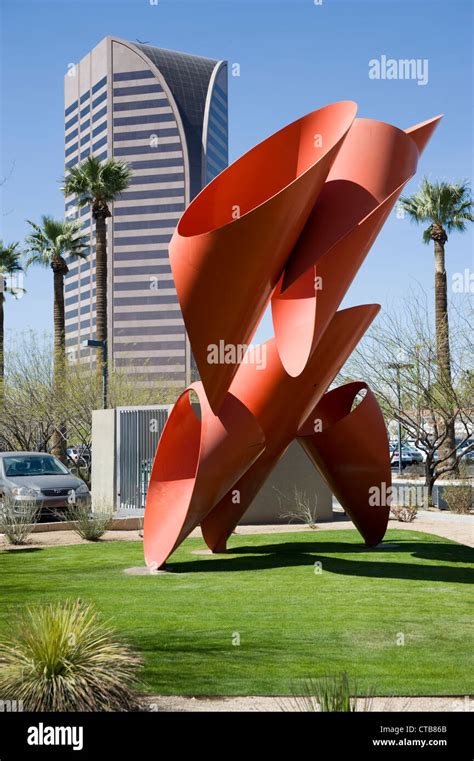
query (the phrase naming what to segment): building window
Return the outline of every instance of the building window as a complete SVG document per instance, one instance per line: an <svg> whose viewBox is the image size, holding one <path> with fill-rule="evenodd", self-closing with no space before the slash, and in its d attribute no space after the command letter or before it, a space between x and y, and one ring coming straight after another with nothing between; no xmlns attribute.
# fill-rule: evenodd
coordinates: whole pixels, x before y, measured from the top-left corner
<svg viewBox="0 0 474 761"><path fill-rule="evenodd" d="M78 106L78 102L76 99L65 111L65 116L67 116L73 112L77 107Z"/></svg>
<svg viewBox="0 0 474 761"><path fill-rule="evenodd" d="M69 133L65 138L65 142L67 143L72 139L78 135L78 130L76 127L76 129Z"/></svg>
<svg viewBox="0 0 474 761"><path fill-rule="evenodd" d="M95 94L100 88L106 84L107 80L107 76L105 76L95 84L92 88L92 93Z"/></svg>
<svg viewBox="0 0 474 761"><path fill-rule="evenodd" d="M78 144L77 142L71 146L65 151L65 155L66 157L70 155L78 149Z"/></svg>
<svg viewBox="0 0 474 761"><path fill-rule="evenodd" d="M76 114L74 117L67 122L66 121L65 128L66 131L75 124L76 124L78 120L78 116Z"/></svg>
<svg viewBox="0 0 474 761"><path fill-rule="evenodd" d="M153 73L148 69L146 70L136 71L130 72L114 73L113 81L123 81L141 79L150 78L154 77Z"/></svg>
<svg viewBox="0 0 474 761"><path fill-rule="evenodd" d="M107 98L107 91L105 91L102 95L98 96L95 100L92 101L92 107L94 108L101 103Z"/></svg>
<svg viewBox="0 0 474 761"><path fill-rule="evenodd" d="M94 143L92 147L93 153L107 143L107 138L106 136L104 137L95 143Z"/></svg>
<svg viewBox="0 0 474 761"><path fill-rule="evenodd" d="M101 132L107 127L107 123L106 121L104 122L93 130L92 132L92 136L94 137Z"/></svg>

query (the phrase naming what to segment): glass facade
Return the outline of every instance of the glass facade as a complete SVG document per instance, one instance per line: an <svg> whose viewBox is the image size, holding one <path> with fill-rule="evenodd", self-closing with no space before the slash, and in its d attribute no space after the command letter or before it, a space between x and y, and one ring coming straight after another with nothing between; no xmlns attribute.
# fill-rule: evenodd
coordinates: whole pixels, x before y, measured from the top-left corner
<svg viewBox="0 0 474 761"><path fill-rule="evenodd" d="M190 380L192 361L168 257L169 242L186 204L227 165L227 68L224 62L107 38L81 62L76 92L68 82L70 105L66 94L65 129L65 168L75 165L91 152L101 159L113 156L128 163L133 171L130 187L113 203L112 215L107 224L109 265L109 346L115 365L135 374L137 385L152 382L165 386L186 385ZM77 209L74 199L66 199L66 217L81 219L84 232L91 235L90 256L84 261L71 261L66 279L66 326L68 350L83 361L93 361L93 352L80 346L81 340L95 336L95 306L94 225L89 208ZM89 88L81 87L83 64L86 78L92 68L97 74L89 77Z"/></svg>
<svg viewBox="0 0 474 761"><path fill-rule="evenodd" d="M212 92L210 104L207 129L206 158L204 184L206 184L213 180L228 164L228 129L227 106L227 72L225 68L221 68L217 75Z"/></svg>
<svg viewBox="0 0 474 761"><path fill-rule="evenodd" d="M90 236L91 244L88 258L83 260L66 259L69 269L65 279L65 292L66 346L71 358L89 362L91 358L91 351L81 346L81 339L95 337L95 264L94 260L95 246L94 228L90 207L78 208L76 199L66 199L65 215L68 220L79 219L83 233ZM76 165L92 153L102 159L107 158L107 136L99 144L90 144L96 133L91 128L92 123L103 131L107 131L107 108L102 108L101 114L91 101L92 94L99 93L104 102L108 96L107 77L103 76L86 89L82 89L73 103L66 108L65 137L65 164L66 170ZM75 78L79 87L81 79L79 71L79 77Z"/></svg>

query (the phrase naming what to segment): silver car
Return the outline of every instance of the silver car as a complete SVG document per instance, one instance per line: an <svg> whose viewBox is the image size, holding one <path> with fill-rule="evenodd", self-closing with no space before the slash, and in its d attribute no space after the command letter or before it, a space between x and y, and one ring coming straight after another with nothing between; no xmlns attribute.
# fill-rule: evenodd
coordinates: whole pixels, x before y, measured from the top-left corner
<svg viewBox="0 0 474 761"><path fill-rule="evenodd" d="M42 518L53 515L65 508L72 503L90 506L91 502L91 496L87 485L80 479L75 476L54 456L48 453L28 452L0 452L0 507L4 497L14 500L15 509L17 504L20 512L22 503L36 501Z"/></svg>

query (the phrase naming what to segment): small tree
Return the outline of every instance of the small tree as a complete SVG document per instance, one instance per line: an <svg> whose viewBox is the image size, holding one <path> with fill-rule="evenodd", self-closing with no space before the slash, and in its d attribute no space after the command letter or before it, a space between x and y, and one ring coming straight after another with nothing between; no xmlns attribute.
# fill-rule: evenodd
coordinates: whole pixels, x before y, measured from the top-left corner
<svg viewBox="0 0 474 761"><path fill-rule="evenodd" d="M7 282L6 277L11 277L23 270L20 259L21 255L18 242L12 243L5 245L0 239L0 405L3 404L4 364L4 309L5 293L10 293L16 297L21 289L15 288L12 284Z"/></svg>
<svg viewBox="0 0 474 761"><path fill-rule="evenodd" d="M431 504L433 486L438 478L455 471L466 450L460 450L472 434L474 418L472 376L466 376L465 365L473 351L472 338L474 332L468 316L456 311L451 356L453 379L438 374L436 364L437 349L435 332L431 329L426 296L413 294L396 314L392 313L381 317L363 340L352 356L341 376L343 382L361 378L367 381L376 395L387 422L399 420L406 434L425 454L425 484L428 490L428 499ZM399 407L393 367L394 359L403 358L400 371L401 389L401 403ZM450 432L456 426L460 433L460 440L452 442Z"/></svg>
<svg viewBox="0 0 474 761"><path fill-rule="evenodd" d="M16 336L14 344L8 347L6 354L5 381L5 404L0 413L0 450L50 451L56 429L56 420L67 420L67 437L73 444L91 447L92 411L101 407L101 385L94 368L75 362L66 362L64 370L64 381L59 390L55 390L53 371L54 351L50 336L27 332ZM131 376L126 363L112 371L110 378L110 402L114 406L164 404L174 402L180 392L179 388L161 388L159 379L150 385L141 385L135 381L145 380L138 374ZM86 461L79 474L86 482L90 481L90 461Z"/></svg>

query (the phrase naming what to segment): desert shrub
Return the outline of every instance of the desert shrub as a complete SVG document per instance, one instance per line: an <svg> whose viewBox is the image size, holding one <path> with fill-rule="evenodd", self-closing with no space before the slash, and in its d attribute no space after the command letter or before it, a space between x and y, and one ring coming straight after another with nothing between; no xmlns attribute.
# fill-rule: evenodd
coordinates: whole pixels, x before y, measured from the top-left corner
<svg viewBox="0 0 474 761"><path fill-rule="evenodd" d="M412 465L408 465L403 468L403 473L404 477L415 477L424 475L424 463L413 463Z"/></svg>
<svg viewBox="0 0 474 761"><path fill-rule="evenodd" d="M87 505L78 503L69 505L64 514L65 519L73 524L71 528L78 535L83 539L90 541L98 541L110 527L113 521L114 515L114 509L100 505L93 510Z"/></svg>
<svg viewBox="0 0 474 761"><path fill-rule="evenodd" d="M111 628L99 620L91 605L78 601L63 602L28 608L18 619L11 633L0 642L0 700L20 700L26 711L126 711L137 710L139 705L135 690L138 685L136 674L142 660L124 643L120 642Z"/></svg>
<svg viewBox="0 0 474 761"><path fill-rule="evenodd" d="M392 517L401 522L412 522L416 518L418 509L416 506L392 505L390 509L390 513Z"/></svg>
<svg viewBox="0 0 474 761"><path fill-rule="evenodd" d="M463 482L465 483L448 485L443 488L443 498L451 512L462 514L469 514L472 509L472 484L468 482Z"/></svg>
<svg viewBox="0 0 474 761"><path fill-rule="evenodd" d="M472 477L470 476L469 467L466 462L461 461L459 464L459 478L456 483L448 484L443 487L442 496L450 511L459 514L469 514L473 506L473 500Z"/></svg>
<svg viewBox="0 0 474 761"><path fill-rule="evenodd" d="M18 501L10 497L4 496L0 505L0 533L3 533L11 544L18 545L24 544L38 520L40 511L38 502L35 499Z"/></svg>
<svg viewBox="0 0 474 761"><path fill-rule="evenodd" d="M290 501L286 496L280 493L279 502L281 508L285 502L288 508L279 514L282 519L288 519L290 523L293 521L299 521L309 526L312 530L317 528L316 522L317 496L315 496L313 505L305 492L299 491L295 486L294 495L294 500Z"/></svg>
<svg viewBox="0 0 474 761"><path fill-rule="evenodd" d="M370 711L372 703L372 689L365 695L358 695L357 684L351 683L347 674L343 673L337 676L328 676L317 679L309 679L304 682L302 693L294 696L292 708L298 711L311 712L353 712Z"/></svg>

